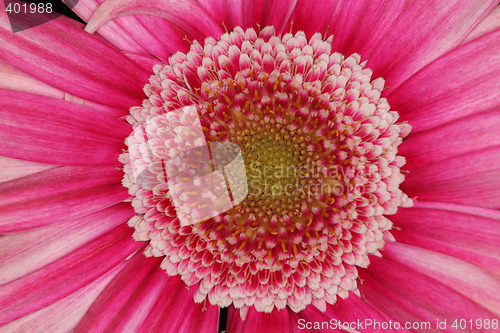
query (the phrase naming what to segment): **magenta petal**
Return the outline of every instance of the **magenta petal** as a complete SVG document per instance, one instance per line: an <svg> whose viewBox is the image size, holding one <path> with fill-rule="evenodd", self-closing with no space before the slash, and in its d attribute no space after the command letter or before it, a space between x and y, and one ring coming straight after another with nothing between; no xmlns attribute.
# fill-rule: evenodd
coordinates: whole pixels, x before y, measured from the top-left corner
<svg viewBox="0 0 500 333"><path fill-rule="evenodd" d="M44 164L32 162L21 160L0 156L0 183L23 177L32 174L50 169L57 167L56 165Z"/></svg>
<svg viewBox="0 0 500 333"><path fill-rule="evenodd" d="M274 26L278 34L282 33L296 5L297 0L283 0L279 1L269 0L243 0L242 4L242 8L244 27L250 27L255 28L258 23L261 27L270 26Z"/></svg>
<svg viewBox="0 0 500 333"><path fill-rule="evenodd" d="M411 322L429 322L435 328L436 320L447 320L448 324L446 332L456 332L450 325L456 318L486 318L493 319L495 315L469 298L441 283L435 278L422 274L417 267L408 267L384 258L372 257L369 269L359 271L360 277L364 282L360 287L360 292L372 306L382 309L389 316L400 323ZM428 328L415 331L433 331Z"/></svg>
<svg viewBox="0 0 500 333"><path fill-rule="evenodd" d="M500 72L497 65L500 61L500 48L497 47L500 36L500 30L481 37L456 49L432 63L395 90L388 98L392 108L399 111L403 120L408 120L413 128L413 132L423 131L468 115L492 109L498 106L498 91L500 91Z"/></svg>
<svg viewBox="0 0 500 333"><path fill-rule="evenodd" d="M452 204L417 201L413 207L401 209L391 219L401 230L391 231L398 242L421 247L455 257L473 264L500 276L500 250L497 245L500 238L500 211Z"/></svg>
<svg viewBox="0 0 500 333"><path fill-rule="evenodd" d="M121 202L128 197L128 193L121 185L122 172L112 167L59 167L0 184L0 233L24 230L57 223L84 216Z"/></svg>
<svg viewBox="0 0 500 333"><path fill-rule="evenodd" d="M498 162L500 159L500 148L499 146L454 157L414 170L407 175L405 181L402 185L402 189L411 197L417 196L417 200L443 202L490 208L500 208L500 202L498 199L500 195L500 189L498 185L500 181L500 170Z"/></svg>
<svg viewBox="0 0 500 333"><path fill-rule="evenodd" d="M242 4L245 0L235 0L231 1L223 0L196 0L206 11L206 12L211 13L212 17L218 22L223 22L229 31L238 26L244 27L244 12L242 12Z"/></svg>
<svg viewBox="0 0 500 333"><path fill-rule="evenodd" d="M169 276L159 268L160 258L146 258L142 252L137 252L127 263L93 303L89 310L76 327L75 332L104 332L106 329L115 330L121 319L125 320L130 319L123 316L122 311L126 305L134 299L139 293L147 291L148 281L155 272L161 272L164 278L158 281L157 285L153 286L149 285L149 288L153 287L158 295ZM154 300L150 300L150 306L154 305ZM135 330L128 326L128 330L136 331L137 326ZM137 307L136 310L145 310Z"/></svg>
<svg viewBox="0 0 500 333"><path fill-rule="evenodd" d="M359 53L363 59L368 59L372 51L399 16L405 10L408 0L402 0L376 1L370 0L347 0L342 3L342 7L336 20L331 20L334 27L333 35L332 50L348 55L355 53Z"/></svg>
<svg viewBox="0 0 500 333"><path fill-rule="evenodd" d="M396 243L388 243L383 256L416 270L420 273L438 281L442 284L470 299L479 304L493 313L500 316L500 293L491 292L496 290L500 290L500 280L486 271L478 267L447 255L404 244Z"/></svg>
<svg viewBox="0 0 500 333"><path fill-rule="evenodd" d="M466 43L470 41L500 28L500 6L496 6L474 29L466 38L463 43Z"/></svg>
<svg viewBox="0 0 500 333"><path fill-rule="evenodd" d="M497 134L500 127L500 108L485 112L479 113L439 126L427 131L420 132L406 139L398 148L401 155L407 157L407 163L404 168L411 170L431 164L451 157L468 153L486 148L500 145L500 135Z"/></svg>
<svg viewBox="0 0 500 333"><path fill-rule="evenodd" d="M121 224L125 223L135 214L129 204L122 203L84 217L62 223L56 224L41 228L3 235L0 239L0 246L2 250L0 254L0 284L9 282L26 275L47 265L101 236Z"/></svg>
<svg viewBox="0 0 500 333"><path fill-rule="evenodd" d="M249 309L245 320L242 320L240 314L240 310L236 309L232 306L231 306L228 313L227 332L236 333L243 333L260 332L264 333L287 332L292 332L292 325L289 313L287 309L278 310L274 309L271 313L267 313L257 312L253 306Z"/></svg>
<svg viewBox="0 0 500 333"><path fill-rule="evenodd" d="M83 316L87 311L93 301L116 274L119 271L121 264L114 268L86 286L48 306L2 326L0 330L7 332L71 332Z"/></svg>
<svg viewBox="0 0 500 333"><path fill-rule="evenodd" d="M90 32L94 32L105 23L117 17L134 14L140 14L158 16L164 18L180 27L186 31L192 36L201 42L207 36L212 36L217 37L223 32L218 23L195 2L191 0L179 2L171 0L108 0L101 5L96 11L88 23L86 30Z"/></svg>
<svg viewBox="0 0 500 333"><path fill-rule="evenodd" d="M129 125L115 118L75 104L42 96L6 90L0 90L0 116L2 120L0 124L0 154L9 157L44 163L67 165L94 165L117 164L119 155L124 147L124 138L130 133L131 129Z"/></svg>
<svg viewBox="0 0 500 333"><path fill-rule="evenodd" d="M216 333L219 319L219 307L210 305L208 302L200 304L194 303L193 297L197 286L187 287L179 276L174 276L169 278L162 292L145 321L138 332L143 333L157 332L166 333L189 332L212 333Z"/></svg>
<svg viewBox="0 0 500 333"><path fill-rule="evenodd" d="M285 32L294 31L304 31L309 38L313 35L318 32L326 36L332 33L335 26L335 22L339 11L340 10L342 1L337 0L327 1L298 0L296 5L290 17L284 30Z"/></svg>
<svg viewBox="0 0 500 333"><path fill-rule="evenodd" d="M87 285L107 272L120 263L143 244L132 239L132 231L127 225L123 224L96 240L84 246L55 262L26 276L4 285L0 286L0 325L9 322L45 307Z"/></svg>
<svg viewBox="0 0 500 333"><path fill-rule="evenodd" d="M71 20L61 17L19 33L12 33L5 13L0 13L0 38L6 42L0 44L0 58L31 76L54 87L67 92L77 97L106 105L124 108L124 115L131 106L139 105L144 97L143 88L144 84L148 82L148 74L132 61L112 47L85 32Z"/></svg>
<svg viewBox="0 0 500 333"><path fill-rule="evenodd" d="M393 90L421 69L433 61L454 48L461 43L470 32L487 14L496 4L496 0L451 0L447 1L437 0L413 1L409 6L399 17L377 46L367 63L367 67L373 68L375 77L379 76L384 77L388 86L387 93Z"/></svg>

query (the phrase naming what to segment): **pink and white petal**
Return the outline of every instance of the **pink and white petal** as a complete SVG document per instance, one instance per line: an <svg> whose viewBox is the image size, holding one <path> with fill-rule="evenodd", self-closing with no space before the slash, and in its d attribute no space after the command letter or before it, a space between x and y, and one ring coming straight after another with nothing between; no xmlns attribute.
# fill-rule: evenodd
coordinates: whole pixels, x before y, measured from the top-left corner
<svg viewBox="0 0 500 333"><path fill-rule="evenodd" d="M146 258L142 252L137 252L128 260L126 264L111 282L96 299L78 324L74 331L77 332L93 332L116 331L116 327L113 327L112 322L116 319L124 318L120 314L121 311L135 294L140 292L142 288L147 287L143 285L147 280L149 275L154 274L154 271L160 271L166 278L155 288L161 290L168 276L160 270L159 265L161 258ZM134 331L131 327L127 330Z"/></svg>
<svg viewBox="0 0 500 333"><path fill-rule="evenodd" d="M143 243L132 240L132 230L127 225L123 224L97 239L60 259L30 274L9 283L0 286L0 325L7 323L50 305L82 288L112 269L141 247Z"/></svg>
<svg viewBox="0 0 500 333"><path fill-rule="evenodd" d="M32 162L10 158L4 156L0 156L0 183L6 182L12 180L47 170L57 167L57 165L45 164Z"/></svg>
<svg viewBox="0 0 500 333"><path fill-rule="evenodd" d="M456 332L455 328L451 327L451 323L458 318L477 319L493 319L495 315L476 302L447 286L437 280L422 273L417 269L409 267L385 258L373 257L369 269L360 271L360 277L364 283L360 286L361 293L372 306L383 309L385 313L403 325L408 322L428 323L432 326L422 329L410 329L416 332L428 331L435 328L436 320L448 322L447 328L442 332ZM487 330L478 330L478 332L487 332Z"/></svg>
<svg viewBox="0 0 500 333"><path fill-rule="evenodd" d="M242 9L243 23L245 28L249 27L256 28L258 24L262 27L269 26L274 26L277 34L280 34L284 31L286 24L290 18L298 0L284 0L280 1L266 0L242 0Z"/></svg>
<svg viewBox="0 0 500 333"><path fill-rule="evenodd" d="M395 90L388 98L392 108L400 113L401 119L409 121L413 129L413 133L429 129L456 119L498 107L498 91L500 91L500 50L497 46L500 35L500 29L476 39L456 49L432 63Z"/></svg>
<svg viewBox="0 0 500 333"><path fill-rule="evenodd" d="M347 0L342 3L340 12L336 20L331 20L335 28L333 32L334 36L332 44L332 50L347 55L357 53L361 55L363 60L368 59L371 53L384 36L386 32L390 30L392 25L406 8L408 4L408 0L371 1L373 0Z"/></svg>
<svg viewBox="0 0 500 333"><path fill-rule="evenodd" d="M83 99L98 103L115 107L123 108L125 115L131 106L141 104L144 94L142 90L143 85L148 82L149 75L136 64L113 47L83 31L81 25L77 22L64 17L59 17L41 25L31 28L20 33L12 33L6 13L3 9L0 13L0 39L9 41L0 45L0 58L29 75L56 88Z"/></svg>
<svg viewBox="0 0 500 333"><path fill-rule="evenodd" d="M159 332L164 333L190 332L211 333L217 332L219 317L219 307L207 303L194 303L193 297L197 286L187 287L178 275L169 278L157 301L138 332L143 333Z"/></svg>
<svg viewBox="0 0 500 333"><path fill-rule="evenodd" d="M107 0L96 10L87 25L86 30L92 33L111 20L120 16L133 15L151 15L161 17L185 30L190 35L201 42L208 36L217 37L222 34L222 30L219 24L198 4L191 0L187 0L180 2L172 0Z"/></svg>
<svg viewBox="0 0 500 333"><path fill-rule="evenodd" d="M500 249L497 244L500 237L500 212L496 210L467 206L434 202L416 201L414 207L400 209L391 219L400 230L391 231L398 242L420 247L455 257L475 265L496 275L500 276Z"/></svg>
<svg viewBox="0 0 500 333"><path fill-rule="evenodd" d="M270 313L257 312L253 306L249 309L245 320L242 320L239 310L230 305L228 313L228 318L226 332L231 333L248 333L252 332L273 333L283 333L292 331L292 323L288 309L283 309L279 310L275 309Z"/></svg>
<svg viewBox="0 0 500 333"><path fill-rule="evenodd" d="M58 223L85 216L121 202L129 197L127 191L121 185L122 172L112 167L59 167L0 184L0 233L6 233L20 231Z"/></svg>
<svg viewBox="0 0 500 333"><path fill-rule="evenodd" d="M76 104L43 96L8 90L0 90L0 116L2 120L0 124L0 154L9 157L43 163L66 165L118 165L118 157L122 152L124 145L124 138L131 132L131 126L115 118Z"/></svg>
<svg viewBox="0 0 500 333"><path fill-rule="evenodd" d="M389 243L385 246L384 256L389 259L402 264L419 272L433 279L479 304L493 313L498 316L500 315L500 293L496 293L491 291L500 290L500 279L496 276L491 275L485 270L456 258L440 253L405 244L395 243Z"/></svg>
<svg viewBox="0 0 500 333"><path fill-rule="evenodd" d="M500 146L500 135L497 134L500 127L500 107L489 111L474 114L434 128L422 132L418 132L414 135L407 138L403 142L398 148L400 154L406 157L407 161L404 168L410 170L412 170L452 157L495 146Z"/></svg>
<svg viewBox="0 0 500 333"><path fill-rule="evenodd" d="M130 204L122 203L87 216L37 229L3 235L0 239L0 246L2 250L0 254L0 285L15 280L39 269L57 260L105 234L121 224L125 223L135 214Z"/></svg>
<svg viewBox="0 0 500 333"><path fill-rule="evenodd" d="M497 4L497 0L453 0L447 1L435 0L427 1L413 1L394 23L390 29L375 48L367 63L367 67L373 69L375 77L383 77L389 87L385 92L386 96L420 70L460 44L472 30Z"/></svg>
<svg viewBox="0 0 500 333"><path fill-rule="evenodd" d="M488 33L496 30L500 28L500 6L496 6L474 29L467 37L462 44L464 44L472 40L482 36Z"/></svg>
<svg viewBox="0 0 500 333"><path fill-rule="evenodd" d="M38 333L43 333L47 332L56 333L71 332L86 312L92 303L111 280L120 270L123 262L111 270L87 285L73 293L40 310L13 321L0 327L0 333L21 333L25 332Z"/></svg>
<svg viewBox="0 0 500 333"><path fill-rule="evenodd" d="M146 55L150 54L139 44L120 26L116 22L112 21L107 23L102 27L98 29L97 33L107 40L120 50L128 52L132 52ZM83 21L88 22L95 11L98 8L99 4L96 0L79 0L75 5L73 0L62 0L68 5L72 6L72 9Z"/></svg>
<svg viewBox="0 0 500 333"><path fill-rule="evenodd" d="M341 7L342 1L338 0L326 1L298 0L296 5L290 17L284 30L286 32L292 31L304 31L308 38L318 32L326 36L330 36L334 28L337 17Z"/></svg>
<svg viewBox="0 0 500 333"><path fill-rule="evenodd" d="M454 157L414 170L407 175L405 181L401 186L404 192L411 197L417 197L417 200L443 202L497 209L500 208L500 187L498 187L500 180L500 146L494 147Z"/></svg>

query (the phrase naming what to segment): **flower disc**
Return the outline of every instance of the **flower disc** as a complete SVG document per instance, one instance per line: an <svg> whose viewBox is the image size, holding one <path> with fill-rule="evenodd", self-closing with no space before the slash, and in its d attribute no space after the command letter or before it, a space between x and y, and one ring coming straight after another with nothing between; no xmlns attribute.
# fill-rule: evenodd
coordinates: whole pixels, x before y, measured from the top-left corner
<svg viewBox="0 0 500 333"><path fill-rule="evenodd" d="M251 307L266 312L287 307L299 312L311 303L323 311L327 303L334 304L338 295L345 299L350 291L357 293L358 267L368 267L370 254L379 255L385 241L390 239L391 222L384 215L395 213L399 206L411 206L412 202L398 187L404 178L400 171L406 160L397 155L397 147L410 130L409 124L397 123L398 115L380 95L384 87L384 79L371 80L372 71L364 67L357 53L347 57L331 51L331 37L325 41L319 33L308 40L303 32L277 36L271 26L258 31L238 28L218 39L207 38L203 46L195 41L187 54L177 53L170 58L169 64L156 66L145 91L148 97L141 107L133 107L127 119L135 129L127 140L128 150L121 157L125 172L124 182L133 198L132 204L138 214L128 222L135 228L135 239L149 242L145 255L165 257L161 265L169 275L180 275L186 284L197 289L195 301L201 302L208 298L211 304L222 306Z"/></svg>

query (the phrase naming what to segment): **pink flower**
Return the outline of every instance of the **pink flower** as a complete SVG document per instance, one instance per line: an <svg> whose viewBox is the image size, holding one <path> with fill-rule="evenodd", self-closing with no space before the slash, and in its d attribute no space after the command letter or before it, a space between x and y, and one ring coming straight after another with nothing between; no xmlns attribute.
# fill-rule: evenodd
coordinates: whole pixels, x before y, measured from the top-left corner
<svg viewBox="0 0 500 333"><path fill-rule="evenodd" d="M498 108L500 85L500 12L496 1L475 0L425 1L268 1L80 0L73 10L89 24L85 26L63 17L13 35L4 7L0 19L0 118L0 332L106 332L217 332L221 307L229 307L226 332L381 331L495 331L500 313L500 211L500 113ZM282 174L290 165L295 173Z"/></svg>

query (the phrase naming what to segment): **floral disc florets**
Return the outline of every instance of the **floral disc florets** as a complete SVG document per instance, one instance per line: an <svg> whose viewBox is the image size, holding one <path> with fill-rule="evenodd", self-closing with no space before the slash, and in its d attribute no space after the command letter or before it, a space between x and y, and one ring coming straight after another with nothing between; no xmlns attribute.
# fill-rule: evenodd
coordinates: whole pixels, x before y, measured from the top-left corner
<svg viewBox="0 0 500 333"><path fill-rule="evenodd" d="M169 275L180 275L187 285L198 289L194 301L201 302L208 298L211 304L238 308L255 307L257 311L269 312L287 307L297 312L312 304L323 310L339 296L346 299L350 290L357 294L358 267L368 267L370 254L378 254L390 236L391 222L383 215L394 214L399 206L409 206L413 202L398 188L404 177L399 170L406 162L397 153L397 147L410 130L409 124L397 123L398 115L380 95L385 83L382 78L371 80L372 70L363 67L357 54L347 57L331 51L331 41L316 33L309 41L303 32L278 36L270 26L259 31L237 28L219 39L207 38L203 46L194 41L188 54L175 53L166 65L157 65L145 89L148 97L141 107L133 107L127 120L135 129L127 140L128 150L120 158L124 166L125 176L123 182L133 197L132 203L137 215L128 222L135 230L135 239L149 242L145 254L151 256L164 256L162 266ZM228 187L198 180L168 152L182 153L181 147L202 147L195 142L196 130L207 143L233 143L235 148L225 165L239 155L245 180L241 181L241 167L234 178L233 169L219 174ZM218 193L231 190L231 205L219 210ZM191 163L192 170L205 169L204 176L216 171L212 163ZM192 156L215 158L214 150L190 151ZM185 216L200 217L189 223L182 223ZM165 176L165 165L171 165L169 174ZM174 188L174 183L193 183Z"/></svg>

